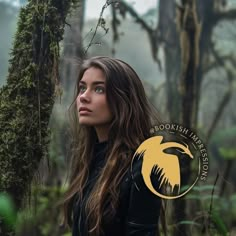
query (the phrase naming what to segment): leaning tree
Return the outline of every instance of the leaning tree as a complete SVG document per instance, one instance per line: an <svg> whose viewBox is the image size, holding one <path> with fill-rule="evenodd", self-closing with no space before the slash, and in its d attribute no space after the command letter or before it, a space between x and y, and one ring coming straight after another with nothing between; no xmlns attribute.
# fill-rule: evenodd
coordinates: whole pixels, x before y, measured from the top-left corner
<svg viewBox="0 0 236 236"><path fill-rule="evenodd" d="M18 24L11 56L6 85L0 89L0 192L5 192L11 195L18 211L22 206L24 198L29 192L31 182L42 158L47 154L47 147L49 140L48 124L54 101L55 96L58 91L59 42L63 39L65 20L71 6L79 2L78 0L29 0L26 6L20 9ZM0 219L0 235L12 235L11 229L4 227L4 219Z"/></svg>

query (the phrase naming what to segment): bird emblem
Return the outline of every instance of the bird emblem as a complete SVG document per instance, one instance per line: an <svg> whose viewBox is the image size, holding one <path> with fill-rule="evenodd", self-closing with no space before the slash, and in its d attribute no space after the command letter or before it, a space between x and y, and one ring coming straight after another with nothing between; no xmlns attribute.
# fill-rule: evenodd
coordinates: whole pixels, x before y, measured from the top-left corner
<svg viewBox="0 0 236 236"><path fill-rule="evenodd" d="M143 155L143 159L141 171L144 181L146 185L150 190L152 192L156 195L163 198L170 199L175 199L184 195L194 186L198 179L198 176L195 181L186 191L179 195L181 181L180 176L180 166L178 156L174 154L165 153L164 150L168 148L176 148L180 149L179 152L186 154L192 159L194 158L187 144L186 145L176 142L168 142L162 143L163 136L154 136L144 141L138 148L134 154L132 162L133 164L133 160L139 156L139 160ZM172 196L167 196L155 190L152 183L151 178L152 173L159 176L159 189L163 186L169 186L172 194L176 186L178 189L178 195ZM132 172L132 164L131 166L131 174ZM200 169L200 162L199 164L199 171Z"/></svg>

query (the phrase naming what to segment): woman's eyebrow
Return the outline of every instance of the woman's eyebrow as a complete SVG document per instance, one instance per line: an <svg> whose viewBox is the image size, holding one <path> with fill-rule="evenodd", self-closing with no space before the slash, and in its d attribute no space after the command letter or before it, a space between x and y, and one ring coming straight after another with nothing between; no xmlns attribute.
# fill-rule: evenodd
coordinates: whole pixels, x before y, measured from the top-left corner
<svg viewBox="0 0 236 236"><path fill-rule="evenodd" d="M104 84L106 83L103 81L95 81L91 83L93 84L91 85ZM83 81L79 81L79 83L84 84L85 84L87 83Z"/></svg>

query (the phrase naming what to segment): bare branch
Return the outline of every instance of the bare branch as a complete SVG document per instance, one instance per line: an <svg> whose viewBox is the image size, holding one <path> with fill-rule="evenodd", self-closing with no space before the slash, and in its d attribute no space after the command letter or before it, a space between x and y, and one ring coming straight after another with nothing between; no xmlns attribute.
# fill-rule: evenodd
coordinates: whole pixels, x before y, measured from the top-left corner
<svg viewBox="0 0 236 236"><path fill-rule="evenodd" d="M158 36L157 31L158 33L158 27L155 28L157 29L152 29L145 21L145 20L140 17L138 13L127 3L125 1L121 0L120 2L119 0L119 6L124 8L123 10L127 11L131 16L135 19L136 23L140 24L143 29L148 33L148 36L150 41L152 56L154 60L155 61L156 61L158 65L160 70L162 70L161 63L159 59L157 57L158 48L158 44L159 40L158 41Z"/></svg>
<svg viewBox="0 0 236 236"><path fill-rule="evenodd" d="M207 134L206 141L207 144L216 126L220 119L221 115L222 115L225 108L228 103L229 102L232 95L232 87L233 89L232 82L233 78L232 80L233 75L232 75L231 71L228 71L228 76L229 83L227 91L225 93L215 114L215 118L214 118L212 123Z"/></svg>
<svg viewBox="0 0 236 236"><path fill-rule="evenodd" d="M122 0L122 1L119 2L119 4L125 8L125 10L129 12L131 16L135 19L137 23L141 25L149 34L153 32L153 29L140 17L137 13L129 4Z"/></svg>
<svg viewBox="0 0 236 236"><path fill-rule="evenodd" d="M207 73L211 70L216 68L220 65L219 64L218 60L215 60L211 62L204 66L203 67L203 73ZM226 63L227 61L231 62L233 66L236 66L236 59L232 56L234 55L224 55L226 56L221 56L221 60L225 62Z"/></svg>
<svg viewBox="0 0 236 236"><path fill-rule="evenodd" d="M231 9L227 11L219 12L215 13L215 16L216 22L223 20L235 20L236 18L236 9Z"/></svg>
<svg viewBox="0 0 236 236"><path fill-rule="evenodd" d="M227 77L229 84L228 83L228 88L225 93L223 97L215 114L214 118L210 127L207 133L206 138L206 143L208 143L211 136L216 126L219 121L222 114L226 106L230 100L232 96L233 90L233 81L234 75L232 70L230 69L225 68L225 62L218 54L215 50L216 49L212 48L213 55L214 55L216 60L218 63L218 65L223 67L226 69Z"/></svg>
<svg viewBox="0 0 236 236"><path fill-rule="evenodd" d="M106 0L106 2L103 6L101 11L100 14L97 24L95 28L95 30L90 41L90 42L84 52L85 56L87 54L88 50L93 43L93 41L95 37L99 26L100 26L105 30L105 34L107 34L108 30L109 29L105 29L104 22L105 22L102 16L103 16L103 14L106 8L110 5L116 3L118 3L118 1L116 1Z"/></svg>
<svg viewBox="0 0 236 236"><path fill-rule="evenodd" d="M117 30L117 25L121 24L120 23L119 19L117 17L116 8L113 4L111 7L112 11L112 22L111 22L113 33L113 42L114 42L118 41L119 37L118 28Z"/></svg>

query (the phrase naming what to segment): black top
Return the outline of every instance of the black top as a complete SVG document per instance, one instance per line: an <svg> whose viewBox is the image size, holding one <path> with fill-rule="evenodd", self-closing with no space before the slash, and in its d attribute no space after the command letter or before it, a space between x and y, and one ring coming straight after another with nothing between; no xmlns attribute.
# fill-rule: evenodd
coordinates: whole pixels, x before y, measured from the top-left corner
<svg viewBox="0 0 236 236"><path fill-rule="evenodd" d="M120 187L119 205L114 219L110 222L103 225L104 234L101 236L154 236L158 235L157 223L159 218L161 204L161 200L150 191L146 186L141 175L141 164L139 163L133 165L132 177L129 170L121 182ZM94 154L87 183L85 187L82 200L74 203L73 214L72 236L88 236L86 221L85 205L91 191L99 175L106 162L105 157L107 145L107 142L104 142L95 144Z"/></svg>

